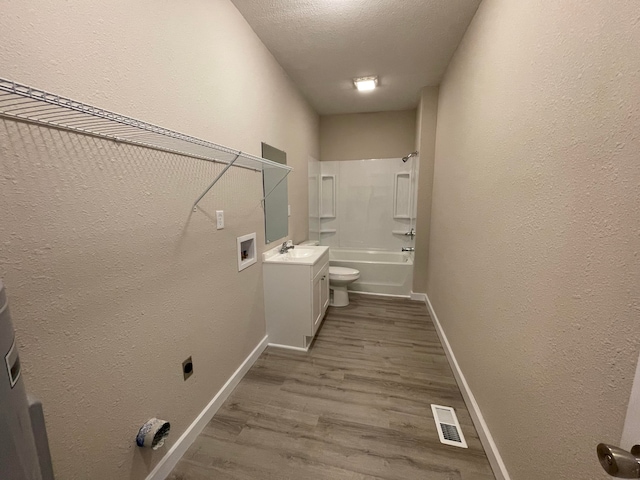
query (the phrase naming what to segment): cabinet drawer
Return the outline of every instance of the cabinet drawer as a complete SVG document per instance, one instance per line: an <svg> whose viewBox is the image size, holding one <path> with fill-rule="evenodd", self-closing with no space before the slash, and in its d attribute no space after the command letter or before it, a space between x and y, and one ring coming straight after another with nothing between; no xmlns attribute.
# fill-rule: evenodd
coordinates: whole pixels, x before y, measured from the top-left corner
<svg viewBox="0 0 640 480"><path fill-rule="evenodd" d="M317 276L324 268L328 263L329 261L329 254L328 249L320 258L313 267L312 277L314 280Z"/></svg>

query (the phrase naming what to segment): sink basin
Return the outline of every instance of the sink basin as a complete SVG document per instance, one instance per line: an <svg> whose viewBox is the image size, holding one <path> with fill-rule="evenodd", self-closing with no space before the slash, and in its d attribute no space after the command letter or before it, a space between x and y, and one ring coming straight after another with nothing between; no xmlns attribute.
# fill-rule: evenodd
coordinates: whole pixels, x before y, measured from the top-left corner
<svg viewBox="0 0 640 480"><path fill-rule="evenodd" d="M319 259L329 248L325 246L297 246L283 254L279 253L280 247L277 247L267 252L263 253L263 262L270 263L284 263L295 264L312 265L316 263Z"/></svg>
<svg viewBox="0 0 640 480"><path fill-rule="evenodd" d="M285 254L282 255L288 256L292 258L305 258L313 255L315 252L314 250L307 248L300 248L296 247L296 248L290 250Z"/></svg>

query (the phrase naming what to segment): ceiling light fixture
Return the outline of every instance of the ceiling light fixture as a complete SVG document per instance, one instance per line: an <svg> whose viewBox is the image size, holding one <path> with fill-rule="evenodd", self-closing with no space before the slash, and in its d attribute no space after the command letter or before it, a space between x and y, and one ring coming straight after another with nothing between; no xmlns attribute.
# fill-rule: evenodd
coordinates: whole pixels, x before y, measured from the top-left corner
<svg viewBox="0 0 640 480"><path fill-rule="evenodd" d="M354 85L359 91L370 91L376 88L378 84L378 76L369 76L367 77L359 77L353 79Z"/></svg>

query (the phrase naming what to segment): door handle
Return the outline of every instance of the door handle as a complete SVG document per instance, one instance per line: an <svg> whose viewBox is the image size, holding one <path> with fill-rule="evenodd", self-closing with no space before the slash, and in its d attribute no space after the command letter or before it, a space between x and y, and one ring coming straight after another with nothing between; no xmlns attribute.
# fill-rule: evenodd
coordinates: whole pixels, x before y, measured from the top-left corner
<svg viewBox="0 0 640 480"><path fill-rule="evenodd" d="M634 445L630 453L618 447L601 443L597 445L597 453L600 463L605 471L610 475L619 478L640 479L640 445Z"/></svg>

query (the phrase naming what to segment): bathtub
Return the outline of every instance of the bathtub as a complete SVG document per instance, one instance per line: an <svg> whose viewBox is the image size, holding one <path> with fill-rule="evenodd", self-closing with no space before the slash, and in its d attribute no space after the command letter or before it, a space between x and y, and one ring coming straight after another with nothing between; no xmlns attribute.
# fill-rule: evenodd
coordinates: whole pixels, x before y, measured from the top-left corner
<svg viewBox="0 0 640 480"><path fill-rule="evenodd" d="M412 288L413 272L413 252L401 252L347 249L331 247L329 251L330 257L330 265L358 269L361 278L349 285L349 291L401 296L409 296Z"/></svg>

